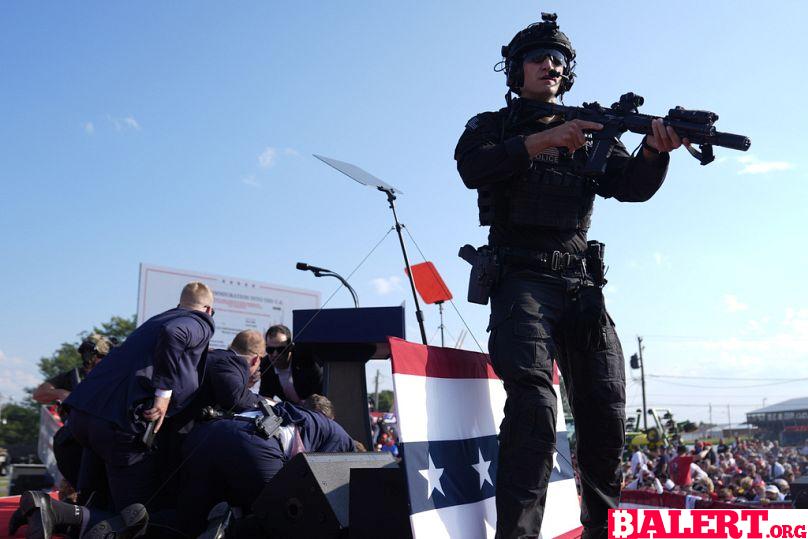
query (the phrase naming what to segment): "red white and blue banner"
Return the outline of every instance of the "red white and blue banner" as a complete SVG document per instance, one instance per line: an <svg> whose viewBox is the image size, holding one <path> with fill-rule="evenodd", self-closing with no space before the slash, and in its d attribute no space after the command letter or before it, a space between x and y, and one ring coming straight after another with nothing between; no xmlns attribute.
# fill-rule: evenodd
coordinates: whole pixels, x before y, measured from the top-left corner
<svg viewBox="0 0 808 539"><path fill-rule="evenodd" d="M416 344L390 337L392 368L400 435L400 445L409 493L412 531L415 538L493 538L496 530L495 492L498 448L497 436L506 398L502 382L498 379L486 354ZM579 528L579 508L556 371L555 388L558 396L557 452L548 492L542 534L545 539L566 535Z"/></svg>
<svg viewBox="0 0 808 539"><path fill-rule="evenodd" d="M60 418L54 414L52 408L48 406L40 406L40 421L37 452L40 460L46 467L48 472L54 480L55 484L58 486L62 477L58 469L53 451L53 438L55 434L62 426L62 422Z"/></svg>

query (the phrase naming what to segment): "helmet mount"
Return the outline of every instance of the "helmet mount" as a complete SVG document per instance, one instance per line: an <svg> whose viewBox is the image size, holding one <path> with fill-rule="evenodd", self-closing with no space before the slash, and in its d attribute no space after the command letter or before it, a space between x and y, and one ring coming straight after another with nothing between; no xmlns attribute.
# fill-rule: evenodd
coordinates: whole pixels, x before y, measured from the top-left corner
<svg viewBox="0 0 808 539"><path fill-rule="evenodd" d="M548 48L560 51L566 59L566 65L557 96L561 97L573 87L575 75L574 71L576 54L568 37L560 31L557 22L557 13L541 13L542 22L533 23L516 34L509 44L502 47L501 52L503 60L495 66L495 70L506 72L506 83L509 89L506 99L510 102L510 92L521 95L521 89L524 85L524 76L523 63L526 54L537 48Z"/></svg>

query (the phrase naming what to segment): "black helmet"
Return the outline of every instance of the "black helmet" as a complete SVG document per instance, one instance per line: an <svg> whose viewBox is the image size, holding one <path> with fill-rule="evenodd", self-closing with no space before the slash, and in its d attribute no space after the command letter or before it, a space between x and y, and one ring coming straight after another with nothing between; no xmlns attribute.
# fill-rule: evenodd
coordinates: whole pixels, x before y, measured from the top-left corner
<svg viewBox="0 0 808 539"><path fill-rule="evenodd" d="M542 22L534 23L517 33L508 45L502 47L501 51L504 59L501 63L502 67L506 74L508 88L515 93L520 95L520 90L524 83L523 61L525 53L540 47L552 48L561 51L567 61L567 65L558 93L559 97L573 86L575 75L574 71L576 54L568 37L560 31L556 21L558 16L554 13L541 13Z"/></svg>

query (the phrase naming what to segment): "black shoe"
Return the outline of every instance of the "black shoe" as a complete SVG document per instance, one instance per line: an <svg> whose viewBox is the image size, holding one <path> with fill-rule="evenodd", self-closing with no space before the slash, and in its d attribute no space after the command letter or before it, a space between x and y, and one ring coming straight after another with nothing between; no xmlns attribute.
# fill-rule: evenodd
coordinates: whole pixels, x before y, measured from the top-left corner
<svg viewBox="0 0 808 539"><path fill-rule="evenodd" d="M27 518L19 506L12 514L9 523L8 530L8 534L11 538L15 535L19 528L27 524Z"/></svg>
<svg viewBox="0 0 808 539"><path fill-rule="evenodd" d="M82 539L130 539L142 536L146 531L148 524L148 514L146 508L141 504L133 504L123 509L118 515L98 523L82 535Z"/></svg>
<svg viewBox="0 0 808 539"><path fill-rule="evenodd" d="M52 509L51 498L48 494L40 491L27 491L21 496L19 508L27 520L28 528L26 535L26 539L51 539L55 522L55 516Z"/></svg>
<svg viewBox="0 0 808 539"><path fill-rule="evenodd" d="M208 515L208 528L197 539L225 539L228 530L234 520L234 518L232 510L227 502L220 502L211 509Z"/></svg>

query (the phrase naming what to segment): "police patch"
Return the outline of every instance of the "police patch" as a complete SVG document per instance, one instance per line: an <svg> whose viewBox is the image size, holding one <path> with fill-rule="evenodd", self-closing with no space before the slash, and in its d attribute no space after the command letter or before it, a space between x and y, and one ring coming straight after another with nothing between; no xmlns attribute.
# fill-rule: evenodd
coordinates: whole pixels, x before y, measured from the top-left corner
<svg viewBox="0 0 808 539"><path fill-rule="evenodd" d="M557 147L551 147L544 150L533 158L533 161L536 161L544 163L559 164L559 152Z"/></svg>
<svg viewBox="0 0 808 539"><path fill-rule="evenodd" d="M475 116L468 121L465 127L470 130L475 130L477 129L479 125L479 121L478 116Z"/></svg>

